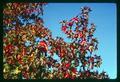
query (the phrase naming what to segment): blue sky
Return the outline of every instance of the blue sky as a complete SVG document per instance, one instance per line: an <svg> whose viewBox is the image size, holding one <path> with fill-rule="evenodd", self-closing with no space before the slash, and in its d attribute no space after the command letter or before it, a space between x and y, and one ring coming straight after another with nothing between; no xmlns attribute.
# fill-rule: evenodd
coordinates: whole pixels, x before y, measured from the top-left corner
<svg viewBox="0 0 120 82"><path fill-rule="evenodd" d="M98 51L96 53L102 57L103 61L103 62L100 68L96 68L101 72L103 70L107 72L109 75L111 79L115 79L117 76L117 24L116 17L117 19L116 10L116 4L110 3L47 3L49 4L44 7L44 14L43 19L45 23L44 25L52 31L52 34L55 39L56 36L60 36L64 38L66 42L67 42L71 41L65 37L67 36L61 31L61 24L58 23L63 20L68 20L77 15L81 12L80 9L81 7L86 6L91 7L92 11L89 15L89 23L93 23L92 22L96 24L96 29L95 34L94 36L98 38L99 43L98 47Z"/></svg>

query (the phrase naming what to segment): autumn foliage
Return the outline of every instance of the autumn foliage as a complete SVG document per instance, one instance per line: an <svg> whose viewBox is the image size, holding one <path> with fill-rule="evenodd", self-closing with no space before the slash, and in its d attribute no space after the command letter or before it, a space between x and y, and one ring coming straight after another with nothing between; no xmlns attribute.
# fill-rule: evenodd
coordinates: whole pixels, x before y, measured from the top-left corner
<svg viewBox="0 0 120 82"><path fill-rule="evenodd" d="M52 33L49 29L49 27L46 28L44 25L44 22L42 18L43 14L43 7L48 3L8 3L4 6L3 17L3 27L4 31L3 42L3 77L6 79L107 79L109 78L106 72L99 73L99 71L93 69L95 68L99 68L102 63L102 61L101 56L96 54L97 53L93 52L98 50L98 39L94 37L94 33L96 29L96 27L94 23L89 24L89 14L92 10L88 7L84 6L86 7L81 8L81 13L78 15L74 17L69 20L64 20L60 22L62 32L66 34L67 38L72 42L69 43L65 42L63 38L61 37L52 38ZM54 55L58 56L59 60L53 58Z"/></svg>

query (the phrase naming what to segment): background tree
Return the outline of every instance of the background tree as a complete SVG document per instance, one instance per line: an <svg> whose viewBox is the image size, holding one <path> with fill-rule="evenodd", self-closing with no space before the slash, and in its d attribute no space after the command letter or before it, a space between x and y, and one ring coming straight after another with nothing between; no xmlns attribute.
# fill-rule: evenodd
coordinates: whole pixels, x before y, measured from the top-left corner
<svg viewBox="0 0 120 82"><path fill-rule="evenodd" d="M3 42L3 75L5 79L64 79L68 78L73 79L78 78L82 79L91 78L101 79L106 78L107 80L108 76L105 72L99 73L98 71L94 71L95 66L96 67L100 67L102 63L102 61L101 57L95 54L94 51L97 50L98 42L97 38L94 38L94 33L96 29L95 25L93 22L90 27L88 27L89 23L88 19L89 17L89 12L91 12L91 10L89 7L85 7L81 8L81 14L80 14L68 21L64 20L61 22L62 24L61 30L64 32L71 41L71 43L69 43L65 42L63 38L61 37L52 38L52 33L49 29L44 27L44 22L42 18L43 12L43 6L47 4L45 3L7 3L4 8L3 14L3 27L4 31ZM54 55L58 56L60 60L54 59ZM81 67L79 71L77 71L77 67Z"/></svg>

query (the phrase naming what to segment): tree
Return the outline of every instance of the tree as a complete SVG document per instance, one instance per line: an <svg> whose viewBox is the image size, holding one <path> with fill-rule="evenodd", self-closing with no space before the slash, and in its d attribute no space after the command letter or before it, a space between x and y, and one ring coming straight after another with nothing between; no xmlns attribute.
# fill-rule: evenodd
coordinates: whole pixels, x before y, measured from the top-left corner
<svg viewBox="0 0 120 82"><path fill-rule="evenodd" d="M40 49L44 49L45 52L45 49L41 46L46 42L44 41L40 41L38 40L43 40L49 38L50 38L50 31L46 28L44 27L43 23L44 23L42 18L41 18L43 14L43 6L47 3L7 3L5 6L3 13L4 13L3 20L4 37L3 40L3 63L4 71L3 69L4 78L7 79L13 79L26 78L24 79L31 78L40 78L37 73L38 73L44 70L40 67L42 67L40 64L40 58L42 55L42 50ZM41 70L36 70L36 69L40 69ZM22 77L19 77L20 76Z"/></svg>
<svg viewBox="0 0 120 82"><path fill-rule="evenodd" d="M94 38L94 33L96 29L94 22L93 24L92 22L91 27L88 27L89 21L88 23L89 13L89 12L93 11L88 7L85 7L81 8L81 14L80 14L68 21L64 20L60 22L62 25L61 29L67 36L71 41L71 43L66 43L62 37L56 37L56 39L52 38L52 33L49 29L44 27L44 22L42 18L43 12L43 6L47 4L45 3L7 3L4 8L3 14L3 27L4 31L3 42L3 75L5 79L57 79L68 79L66 78L75 79L75 78L82 79L90 78L101 79L107 79L109 78L107 74L103 71L102 73L98 73L98 71L94 71L92 70L96 67L101 67L99 66L103 63L102 62L101 56L95 55L93 51L98 50L98 42L97 38ZM58 56L60 60L58 60L54 59L54 55ZM77 67L79 67L79 71L78 72Z"/></svg>

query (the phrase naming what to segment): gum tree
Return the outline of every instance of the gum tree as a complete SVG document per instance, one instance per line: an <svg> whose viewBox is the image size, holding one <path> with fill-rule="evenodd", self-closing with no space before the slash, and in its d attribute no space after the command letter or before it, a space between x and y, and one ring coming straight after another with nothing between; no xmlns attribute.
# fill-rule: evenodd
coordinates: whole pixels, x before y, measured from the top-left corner
<svg viewBox="0 0 120 82"><path fill-rule="evenodd" d="M94 33L96 29L96 27L94 23L89 24L89 14L92 10L88 7L84 6L86 7L81 8L81 13L75 17L74 17L68 21L64 20L60 23L62 24L61 29L67 36L67 38L69 38L71 42L69 43L65 42L63 38L61 37L52 38L52 33L49 29L44 26L44 22L42 18L43 12L43 6L47 4L45 3L8 3L4 5L3 16L3 28L4 32L3 37L3 75L5 79L69 79L76 79L74 78L81 79L91 78L100 79L108 79L108 75L103 71L104 72L100 73L96 70L95 72L94 68L98 68L102 64L102 60L101 57L94 53L94 51L98 50L98 42L97 38L94 37ZM58 56L58 60L54 58L55 55Z"/></svg>

